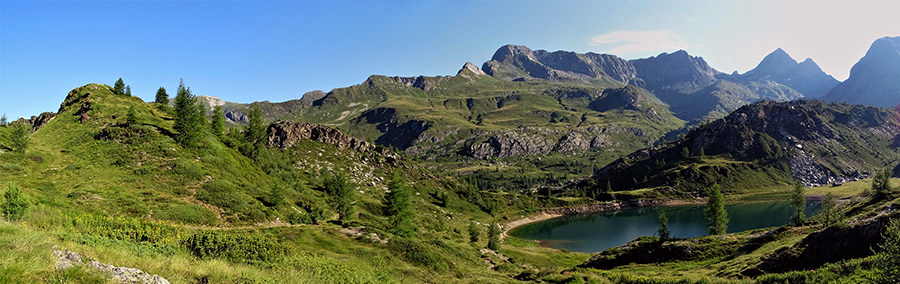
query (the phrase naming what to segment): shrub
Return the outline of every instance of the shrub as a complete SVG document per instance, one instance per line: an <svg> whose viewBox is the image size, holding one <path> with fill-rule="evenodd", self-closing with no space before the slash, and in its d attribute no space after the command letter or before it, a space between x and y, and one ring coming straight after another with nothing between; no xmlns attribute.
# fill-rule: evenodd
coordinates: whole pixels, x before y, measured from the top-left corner
<svg viewBox="0 0 900 284"><path fill-rule="evenodd" d="M389 248L394 251L400 253L405 260L416 265L427 267L442 273L447 271L449 265L427 246L415 240L401 237L393 237L388 244Z"/></svg>
<svg viewBox="0 0 900 284"><path fill-rule="evenodd" d="M7 220L14 221L21 219L29 206L29 204L19 189L18 184L14 182L10 182L7 186L7 190L4 194L4 199L3 203L0 203L0 211Z"/></svg>
<svg viewBox="0 0 900 284"><path fill-rule="evenodd" d="M245 195L240 192L231 184L218 180L214 180L204 184L197 192L195 196L197 199L209 204L223 208L230 213L241 212L246 206L244 196Z"/></svg>
<svg viewBox="0 0 900 284"><path fill-rule="evenodd" d="M175 160L172 166L172 170L174 173L182 175L186 177L193 178L202 178L206 173L194 162L182 159L177 159L179 160Z"/></svg>
<svg viewBox="0 0 900 284"><path fill-rule="evenodd" d="M201 231L187 238L183 244L191 253L200 258L221 258L234 261L253 262L257 261L268 262L278 259L289 251L286 246L273 240L274 239L266 235L257 233L227 234L216 231Z"/></svg>

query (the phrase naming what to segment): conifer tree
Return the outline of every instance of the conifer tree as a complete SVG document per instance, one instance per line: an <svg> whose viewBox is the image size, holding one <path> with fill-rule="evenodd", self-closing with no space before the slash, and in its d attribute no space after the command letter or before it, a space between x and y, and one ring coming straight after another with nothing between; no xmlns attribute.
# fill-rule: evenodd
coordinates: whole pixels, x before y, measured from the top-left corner
<svg viewBox="0 0 900 284"><path fill-rule="evenodd" d="M470 242L474 243L479 241L481 233L481 230L478 225L477 225L473 222L469 224L468 230Z"/></svg>
<svg viewBox="0 0 900 284"><path fill-rule="evenodd" d="M248 115L249 121L247 132L247 140L250 144L250 158L257 160L264 147L266 124L265 126L261 110L259 108L258 104L254 102L251 104Z"/></svg>
<svg viewBox="0 0 900 284"><path fill-rule="evenodd" d="M16 221L21 219L24 215L29 205L18 186L16 182L10 182L7 186L7 191L4 192L4 198L3 203L0 203L0 213L9 221Z"/></svg>
<svg viewBox="0 0 900 284"><path fill-rule="evenodd" d="M20 121L9 124L9 128L7 133L10 147L13 152L21 153L25 153L30 143L30 139L28 136L30 130L30 126Z"/></svg>
<svg viewBox="0 0 900 284"><path fill-rule="evenodd" d="M324 188L331 196L339 215L339 219L346 224L350 219L353 213L352 208L352 199L353 193L352 188L346 176L341 172L339 171L335 173L327 175L323 183Z"/></svg>
<svg viewBox="0 0 900 284"><path fill-rule="evenodd" d="M127 85L125 89L125 94L126 96L130 96L132 95L130 85Z"/></svg>
<svg viewBox="0 0 900 284"><path fill-rule="evenodd" d="M195 149L198 147L200 134L202 127L202 110L195 97L191 92L189 87L186 87L181 80L178 88L175 100L175 119L174 128L177 132L175 139L182 146L189 149Z"/></svg>
<svg viewBox="0 0 900 284"><path fill-rule="evenodd" d="M837 205L836 200L834 194L829 192L826 195L822 203L822 214L825 219L825 226L829 226L836 222L835 209Z"/></svg>
<svg viewBox="0 0 900 284"><path fill-rule="evenodd" d="M117 95L123 95L125 92L125 85L121 77L115 83L113 88L113 92Z"/></svg>
<svg viewBox="0 0 900 284"><path fill-rule="evenodd" d="M391 230L397 235L408 237L414 233L414 228L412 223L413 213L411 199L411 191L397 172L394 172L388 185L389 192L386 198L385 207L385 211L390 218L392 226Z"/></svg>
<svg viewBox="0 0 900 284"><path fill-rule="evenodd" d="M794 212L792 219L794 226L800 226L806 221L806 217L804 212L806 205L806 199L804 193L804 189L801 183L799 181L795 183L794 188L791 193L790 202L790 206Z"/></svg>
<svg viewBox="0 0 900 284"><path fill-rule="evenodd" d="M7 124L7 117L5 113L0 116L0 126L6 126Z"/></svg>
<svg viewBox="0 0 900 284"><path fill-rule="evenodd" d="M168 105L168 95L164 87L159 87L159 88L156 93L155 100L156 103L159 103L164 105Z"/></svg>
<svg viewBox="0 0 900 284"><path fill-rule="evenodd" d="M129 127L133 127L137 125L137 114L135 109L133 105L129 107L126 117L126 125Z"/></svg>
<svg viewBox="0 0 900 284"><path fill-rule="evenodd" d="M709 227L709 235L718 235L725 234L726 232L728 221L727 213L724 208L725 202L720 186L715 182L707 191L709 197L708 198L707 207L704 215L708 227Z"/></svg>
<svg viewBox="0 0 900 284"><path fill-rule="evenodd" d="M500 247L501 242L500 237L500 231L499 224L495 223L493 225L492 223L488 232L488 242L487 247L490 249L495 251L499 249Z"/></svg>
<svg viewBox="0 0 900 284"><path fill-rule="evenodd" d="M220 140L224 140L225 133L224 130L224 116L222 107L223 106L219 105L214 107L212 120L211 125L211 129L214 135L220 139Z"/></svg>
<svg viewBox="0 0 900 284"><path fill-rule="evenodd" d="M660 213L658 216L658 221L660 222L660 226L657 231L657 232L659 236L662 240L668 240L670 236L670 233L667 227L668 218L667 217L665 213L665 211L660 211Z"/></svg>

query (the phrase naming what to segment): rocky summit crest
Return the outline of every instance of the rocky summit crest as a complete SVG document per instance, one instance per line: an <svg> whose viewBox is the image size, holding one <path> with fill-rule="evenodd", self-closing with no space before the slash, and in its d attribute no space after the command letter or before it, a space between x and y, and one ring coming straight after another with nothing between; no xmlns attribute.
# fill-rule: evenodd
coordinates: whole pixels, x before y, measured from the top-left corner
<svg viewBox="0 0 900 284"><path fill-rule="evenodd" d="M885 37L877 40L872 44L864 57L852 67L849 78L832 89L822 98L826 100L840 101L857 104L865 104L883 107L893 107L900 104L900 70L900 37Z"/></svg>

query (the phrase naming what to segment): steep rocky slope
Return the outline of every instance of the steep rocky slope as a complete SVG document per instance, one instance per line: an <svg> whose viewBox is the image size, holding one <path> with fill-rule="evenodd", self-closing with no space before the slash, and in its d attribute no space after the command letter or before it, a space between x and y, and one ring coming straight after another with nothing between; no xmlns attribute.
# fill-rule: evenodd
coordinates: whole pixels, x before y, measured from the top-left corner
<svg viewBox="0 0 900 284"><path fill-rule="evenodd" d="M594 176L598 185L603 185L608 181L617 189L659 188L663 190L672 189L682 194L693 195L701 194L702 189L716 182L728 190L734 190L790 183L796 179L808 186L813 186L858 179L867 173L887 166L900 158L897 151L900 138L900 118L895 110L836 103L830 104L819 101L798 100L789 102L765 101L742 107L726 117L701 126L677 141L637 151L597 171ZM641 179L631 177L646 177Z"/></svg>
<svg viewBox="0 0 900 284"><path fill-rule="evenodd" d="M823 100L844 102L885 107L894 107L900 104L900 37L885 37L877 40L872 44L864 57L852 67L849 78L829 91L823 98Z"/></svg>

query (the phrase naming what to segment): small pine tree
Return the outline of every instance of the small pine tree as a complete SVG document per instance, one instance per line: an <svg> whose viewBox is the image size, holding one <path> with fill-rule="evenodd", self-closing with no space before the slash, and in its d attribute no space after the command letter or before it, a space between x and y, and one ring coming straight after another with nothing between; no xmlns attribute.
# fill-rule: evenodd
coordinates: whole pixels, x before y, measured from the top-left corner
<svg viewBox="0 0 900 284"><path fill-rule="evenodd" d="M688 148L687 147L683 147L685 148L682 148L682 156L683 158L687 158L690 157L690 152Z"/></svg>
<svg viewBox="0 0 900 284"><path fill-rule="evenodd" d="M219 105L214 107L212 120L211 125L211 129L214 135L220 140L224 140L224 116L222 107L223 106Z"/></svg>
<svg viewBox="0 0 900 284"><path fill-rule="evenodd" d="M350 219L353 213L352 206L352 200L353 194L352 187L347 178L343 173L338 171L338 172L326 176L323 185L325 189L331 196L339 215L339 219L346 224Z"/></svg>
<svg viewBox="0 0 900 284"><path fill-rule="evenodd" d="M473 222L469 224L468 229L469 238L471 243L479 242L481 231L480 227Z"/></svg>
<svg viewBox="0 0 900 284"><path fill-rule="evenodd" d="M126 117L126 125L129 127L133 127L137 125L137 114L135 109L133 105L129 107Z"/></svg>
<svg viewBox="0 0 900 284"><path fill-rule="evenodd" d="M10 182L7 186L7 190L4 194L4 199L3 203L0 203L0 213L9 221L16 221L21 219L24 215L29 205L18 186L18 184L14 182Z"/></svg>
<svg viewBox="0 0 900 284"><path fill-rule="evenodd" d="M250 145L250 150L249 157L255 160L259 157L260 152L263 150L264 146L266 126L260 109L257 103L253 103L250 107L248 115L249 123L247 130L247 140Z"/></svg>
<svg viewBox="0 0 900 284"><path fill-rule="evenodd" d="M705 157L705 152L704 148L701 148L699 154L700 157Z"/></svg>
<svg viewBox="0 0 900 284"><path fill-rule="evenodd" d="M801 226L806 221L806 217L804 212L806 205L806 200L803 185L799 181L795 183L794 188L791 193L790 198L790 206L794 212L792 219L794 226Z"/></svg>
<svg viewBox="0 0 900 284"><path fill-rule="evenodd" d="M727 213L724 208L725 202L720 186L715 182L707 191L709 197L708 198L707 207L704 216L706 220L710 235L718 235L725 234L726 232L728 221Z"/></svg>
<svg viewBox="0 0 900 284"><path fill-rule="evenodd" d="M872 182L872 191L874 191L874 198L881 199L889 197L893 190L890 184L890 171L883 169L874 174Z"/></svg>
<svg viewBox="0 0 900 284"><path fill-rule="evenodd" d="M0 126L6 126L7 124L7 117L5 113L0 116Z"/></svg>
<svg viewBox="0 0 900 284"><path fill-rule="evenodd" d="M900 283L900 220L896 219L892 219L882 234L883 242L879 245L880 251L876 256L874 279L874 283Z"/></svg>
<svg viewBox="0 0 900 284"><path fill-rule="evenodd" d="M196 100L195 96L191 93L190 88L185 86L181 80L178 88L175 100L175 119L174 128L177 132L175 139L182 147L190 149L196 149L199 145L200 133L202 129L203 118L201 113L202 109Z"/></svg>
<svg viewBox="0 0 900 284"><path fill-rule="evenodd" d="M123 95L125 92L125 85L121 77L115 83L113 88L113 92L117 95Z"/></svg>
<svg viewBox="0 0 900 284"><path fill-rule="evenodd" d="M495 251L499 249L500 247L501 242L500 237L500 231L499 224L495 223L490 226L490 228L488 232L488 242L487 247L490 249Z"/></svg>
<svg viewBox="0 0 900 284"><path fill-rule="evenodd" d="M159 87L159 88L156 93L155 100L154 102L159 104L168 105L169 101L168 99L168 95L164 87Z"/></svg>
<svg viewBox="0 0 900 284"><path fill-rule="evenodd" d="M604 191L605 193L609 193L612 192L612 188L610 180L608 180L607 179L606 184Z"/></svg>
<svg viewBox="0 0 900 284"><path fill-rule="evenodd" d="M10 147L13 152L21 153L25 153L30 143L30 139L28 135L30 131L28 125L23 122L16 122L9 124L10 128L7 133Z"/></svg>
<svg viewBox="0 0 900 284"><path fill-rule="evenodd" d="M127 85L125 89L125 94L126 96L130 96L132 95L130 85Z"/></svg>
<svg viewBox="0 0 900 284"><path fill-rule="evenodd" d="M657 232L659 236L662 240L668 240L670 237L670 233L667 227L668 218L667 217L665 213L665 211L660 211L660 213L658 216L658 221L660 222L660 226L657 231Z"/></svg>
<svg viewBox="0 0 900 284"><path fill-rule="evenodd" d="M836 200L834 194L829 192L826 195L822 203L822 214L825 219L825 226L829 226L835 223L837 218L836 219L835 209L837 205Z"/></svg>
<svg viewBox="0 0 900 284"><path fill-rule="evenodd" d="M392 226L391 230L394 234L407 237L412 235L415 230L412 223L413 214L412 207L411 192L404 180L400 177L398 173L394 171L388 184L388 188L390 191L386 197L385 204L385 211L390 218Z"/></svg>

